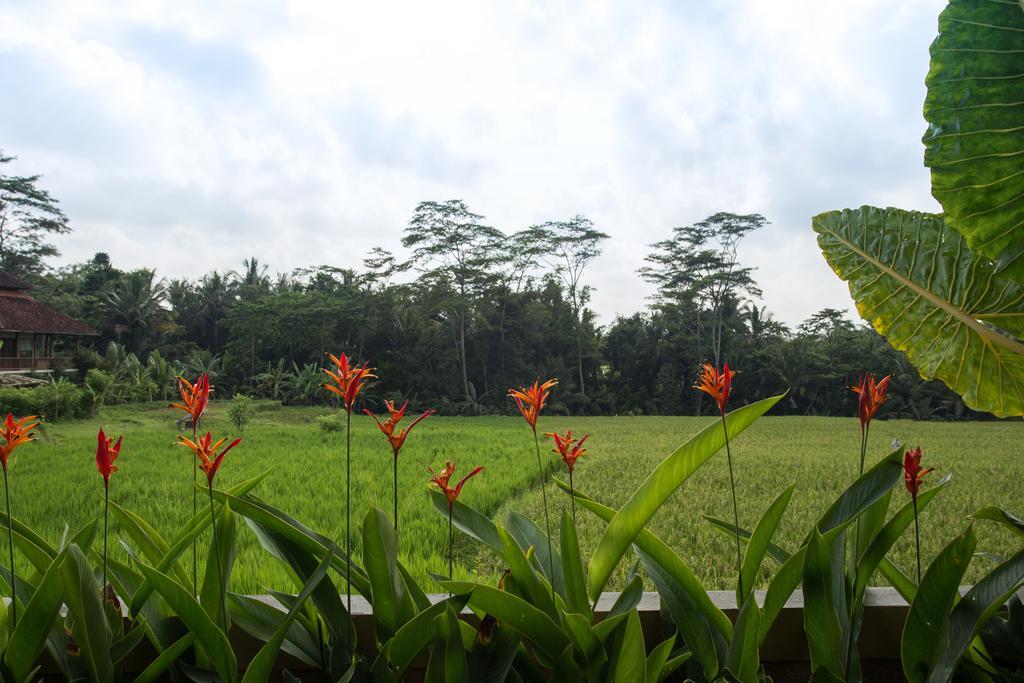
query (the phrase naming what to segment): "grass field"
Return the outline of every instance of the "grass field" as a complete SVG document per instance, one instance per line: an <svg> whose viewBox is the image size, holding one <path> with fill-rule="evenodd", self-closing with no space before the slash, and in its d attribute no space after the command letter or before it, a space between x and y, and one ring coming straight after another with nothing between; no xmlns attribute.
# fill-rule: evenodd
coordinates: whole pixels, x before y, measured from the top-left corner
<svg viewBox="0 0 1024 683"><path fill-rule="evenodd" d="M172 445L178 413L153 405L106 408L98 419L49 425L37 443L20 448L12 475L13 514L56 543L67 524L73 531L102 510L102 485L93 463L97 425L125 437L120 467L111 484L113 499L142 515L169 539L191 513L191 452ZM418 426L403 449L399 475L402 561L420 578L445 569L446 527L428 499L426 465L450 458L458 463L457 477L479 464L487 469L465 487L461 500L500 520L512 508L544 522L530 430L520 418L433 418ZM813 521L857 473L859 426L854 418L766 417L734 440L741 522L751 527L772 499L794 480L798 487L780 531L781 544L792 548ZM970 513L986 504L1024 513L1023 423L934 423L875 421L868 460L874 461L886 454L894 437L925 449L927 465L955 474L950 486L922 515L922 545L929 558L964 527ZM342 538L343 453L340 434L321 431L315 420L327 410L260 404L255 418L243 435L243 444L228 456L217 481L224 488L274 468L254 493L323 533ZM607 504L619 506L665 455L709 421L706 417L612 417L608 418L542 418L541 429L592 433L589 453L577 464L576 485ZM724 451L699 470L656 515L650 528L681 554L712 589L731 584L731 540L710 528L701 514L729 518L731 508ZM353 530L358 540L358 521L371 503L391 511L391 452L370 417L353 417ZM233 582L234 590L252 592L291 587L284 571L243 528ZM501 569L493 558L465 538L458 540L456 574L491 576ZM582 509L578 512L584 551L592 550L603 526ZM985 522L979 524L980 550L1003 551L1008 538ZM217 436L231 432L224 404L214 403L203 425ZM907 534L892 557L909 572L913 559L912 534ZM553 521L569 500L549 484ZM562 472L561 460L544 450L550 472Z"/></svg>

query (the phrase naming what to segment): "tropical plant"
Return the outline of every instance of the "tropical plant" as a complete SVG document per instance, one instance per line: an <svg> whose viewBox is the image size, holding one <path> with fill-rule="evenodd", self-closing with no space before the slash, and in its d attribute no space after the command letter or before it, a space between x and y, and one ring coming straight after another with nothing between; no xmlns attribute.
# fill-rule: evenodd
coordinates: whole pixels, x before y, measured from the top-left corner
<svg viewBox="0 0 1024 683"><path fill-rule="evenodd" d="M252 399L244 394L235 394L231 402L228 407L228 418L234 426L239 432L243 432L252 418L254 411Z"/></svg>

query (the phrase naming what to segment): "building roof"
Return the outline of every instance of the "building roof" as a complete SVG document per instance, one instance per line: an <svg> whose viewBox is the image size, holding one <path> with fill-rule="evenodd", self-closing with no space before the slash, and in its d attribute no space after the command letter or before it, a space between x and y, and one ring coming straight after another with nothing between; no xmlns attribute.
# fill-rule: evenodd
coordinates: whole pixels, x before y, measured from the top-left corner
<svg viewBox="0 0 1024 683"><path fill-rule="evenodd" d="M25 281L0 269L0 289L10 289L23 290L30 289L31 285Z"/></svg>
<svg viewBox="0 0 1024 683"><path fill-rule="evenodd" d="M93 336L99 334L96 330L60 312L45 304L26 296L0 296L0 332L27 332L79 336ZM9 277L4 274L0 271L0 276ZM0 278L0 287L4 286Z"/></svg>

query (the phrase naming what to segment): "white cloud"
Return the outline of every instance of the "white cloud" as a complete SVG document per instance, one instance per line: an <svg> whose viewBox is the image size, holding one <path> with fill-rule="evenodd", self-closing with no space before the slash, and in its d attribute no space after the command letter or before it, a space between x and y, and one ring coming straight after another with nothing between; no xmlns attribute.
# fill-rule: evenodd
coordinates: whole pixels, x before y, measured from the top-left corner
<svg viewBox="0 0 1024 683"><path fill-rule="evenodd" d="M691 223L720 210L764 213L774 224L747 243L741 255L756 268L768 306L781 319L794 324L824 306L851 307L844 287L823 264L810 231L810 216L822 210L869 203L933 209L919 141L927 52L941 1L824 3L727 0L713 4L600 2L284 3L274 7L150 1L137 3L34 3L0 9L0 85L16 113L0 118L0 147L21 157L20 168L46 174L46 185L63 201L76 231L60 241L67 262L107 250L121 267L156 265L164 276L195 276L211 268L228 269L254 254L280 272L316 262L355 267L373 245L397 250L403 227L418 200L459 197L506 231L583 212L613 236L593 271L594 305L605 320L643 308L649 289L635 274L650 242L664 238L673 225Z"/></svg>

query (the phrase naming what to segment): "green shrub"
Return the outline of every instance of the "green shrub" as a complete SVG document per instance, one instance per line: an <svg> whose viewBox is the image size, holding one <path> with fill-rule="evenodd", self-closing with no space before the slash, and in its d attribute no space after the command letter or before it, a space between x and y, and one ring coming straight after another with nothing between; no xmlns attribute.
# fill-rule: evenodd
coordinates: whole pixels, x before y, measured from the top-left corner
<svg viewBox="0 0 1024 683"><path fill-rule="evenodd" d="M228 416L232 423L239 432L243 432L253 416L254 411L253 402L250 397L240 394L236 394L228 408Z"/></svg>
<svg viewBox="0 0 1024 683"><path fill-rule="evenodd" d="M316 422L319 428L324 431L330 433L339 432L343 431L344 425L340 414L333 414L331 415L323 415L316 418Z"/></svg>
<svg viewBox="0 0 1024 683"><path fill-rule="evenodd" d="M97 368L93 368L88 370L84 378L84 389L90 398L92 415L96 413L98 409L104 402L109 393L113 381L113 377L109 373Z"/></svg>
<svg viewBox="0 0 1024 683"><path fill-rule="evenodd" d="M48 384L29 388L0 387L0 412L5 414L9 412L17 416L38 415L50 421L69 418L87 417L92 411L92 397L88 391L75 385L66 379L62 378Z"/></svg>

